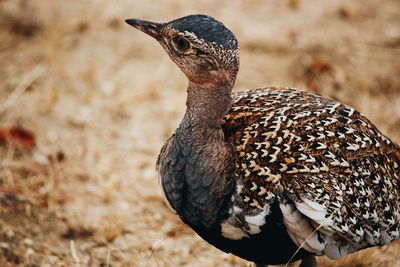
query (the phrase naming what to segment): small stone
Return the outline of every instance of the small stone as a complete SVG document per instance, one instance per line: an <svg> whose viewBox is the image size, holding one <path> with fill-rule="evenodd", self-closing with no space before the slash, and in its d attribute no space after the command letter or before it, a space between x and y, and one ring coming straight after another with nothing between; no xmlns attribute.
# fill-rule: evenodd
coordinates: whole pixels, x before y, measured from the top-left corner
<svg viewBox="0 0 400 267"><path fill-rule="evenodd" d="M0 242L0 248L9 248L10 247L8 243L2 242Z"/></svg>
<svg viewBox="0 0 400 267"><path fill-rule="evenodd" d="M24 244L29 245L29 246L33 244L33 240L31 239L26 238L26 239L23 240Z"/></svg>

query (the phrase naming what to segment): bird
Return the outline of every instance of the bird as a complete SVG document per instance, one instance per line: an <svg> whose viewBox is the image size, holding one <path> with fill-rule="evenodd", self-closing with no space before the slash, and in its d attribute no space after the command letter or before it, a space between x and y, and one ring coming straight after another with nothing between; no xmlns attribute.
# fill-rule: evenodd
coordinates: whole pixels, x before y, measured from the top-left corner
<svg viewBox="0 0 400 267"><path fill-rule="evenodd" d="M164 23L135 19L126 19L127 23L157 40L188 79L186 110L181 123L162 148L157 161L160 185L168 206L189 226L207 242L225 252L234 254L259 266L282 264L301 260L300 267L317 267L316 256L325 255L330 258L337 259L368 247L385 245L400 237L400 147L377 129L375 125L357 110L326 96L300 89L285 87L270 87L234 92L233 88L239 68L239 46L235 35L219 21L207 15L193 14Z"/></svg>

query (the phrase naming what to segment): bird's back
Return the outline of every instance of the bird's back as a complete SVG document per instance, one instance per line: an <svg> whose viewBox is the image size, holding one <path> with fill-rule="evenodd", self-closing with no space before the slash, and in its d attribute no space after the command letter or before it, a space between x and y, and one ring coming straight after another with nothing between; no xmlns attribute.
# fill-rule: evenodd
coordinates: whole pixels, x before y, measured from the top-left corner
<svg viewBox="0 0 400 267"><path fill-rule="evenodd" d="M288 232L294 243L315 254L337 258L365 247L385 244L399 237L400 217L400 148L386 137L367 119L353 108L339 103L332 99L301 90L285 88L266 88L253 91L240 92L233 95L233 105L224 119L223 126L226 141L233 146L237 156L235 178L237 182L228 219L222 223L222 233L226 238L237 240L251 237L260 233L264 224L273 216L271 206L278 203L283 216L283 220Z"/></svg>

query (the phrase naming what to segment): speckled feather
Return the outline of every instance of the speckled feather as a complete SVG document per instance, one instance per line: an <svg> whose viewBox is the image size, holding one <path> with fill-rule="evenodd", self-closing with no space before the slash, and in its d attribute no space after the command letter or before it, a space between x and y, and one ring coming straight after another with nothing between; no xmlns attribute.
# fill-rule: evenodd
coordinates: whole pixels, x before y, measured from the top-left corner
<svg viewBox="0 0 400 267"><path fill-rule="evenodd" d="M233 200L230 222L237 227L249 227L244 217L262 213L273 202L277 200L282 203L301 203L306 199L319 204L326 210L324 217L326 224L322 226L320 239L324 230L341 242L341 246L353 245L349 252L373 245L382 245L399 237L400 215L400 148L377 130L372 123L356 110L326 97L300 90L285 88L266 88L253 91L245 91L233 95L234 102L231 109L224 119L223 126L227 142L231 143L235 148L237 156L236 171L235 175L240 182ZM316 228L320 223L308 218Z"/></svg>

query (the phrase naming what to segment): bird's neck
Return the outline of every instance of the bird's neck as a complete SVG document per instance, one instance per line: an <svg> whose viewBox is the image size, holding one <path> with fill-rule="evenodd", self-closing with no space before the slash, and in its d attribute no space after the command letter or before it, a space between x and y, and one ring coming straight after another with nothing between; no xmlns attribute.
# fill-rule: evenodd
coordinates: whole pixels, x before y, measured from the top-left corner
<svg viewBox="0 0 400 267"><path fill-rule="evenodd" d="M185 222L195 228L200 227L210 228L217 224L225 215L228 209L229 196L233 188L234 182L231 178L234 155L232 148L224 142L224 135L221 125L221 120L226 114L231 106L232 100L229 86L221 86L217 88L202 88L194 84L189 84L188 91L187 108L184 119L169 142L166 149L162 151L159 160L161 183L166 197L171 206L181 217Z"/></svg>
<svg viewBox="0 0 400 267"><path fill-rule="evenodd" d="M234 158L233 149L224 141L224 133L221 126L221 121L232 105L231 86L223 85L213 88L206 88L190 83L188 88L187 109L183 121L175 132L168 158L173 158L172 162L181 162L184 167L180 170L168 171L174 184L182 183L183 190L177 187L170 190L175 193L166 193L168 199L172 200L172 206L185 222L193 227L211 227L226 215L230 192L233 190L232 169L232 162ZM181 203L173 202L173 194L181 199ZM167 178L163 178L165 184Z"/></svg>
<svg viewBox="0 0 400 267"><path fill-rule="evenodd" d="M187 91L187 101L186 103L187 107L184 120L189 120L191 125L196 128L199 127L203 129L206 128L221 130L221 121L229 110L232 104L232 97L231 95L232 85L227 83L208 85L199 85L190 82Z"/></svg>

